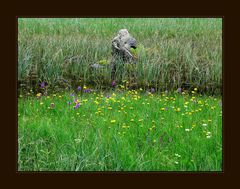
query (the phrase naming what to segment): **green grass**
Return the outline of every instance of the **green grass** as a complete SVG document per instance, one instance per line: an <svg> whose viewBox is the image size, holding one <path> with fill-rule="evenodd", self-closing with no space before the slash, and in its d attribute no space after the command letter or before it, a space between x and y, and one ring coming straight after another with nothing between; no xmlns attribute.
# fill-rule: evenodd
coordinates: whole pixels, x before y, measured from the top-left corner
<svg viewBox="0 0 240 189"><path fill-rule="evenodd" d="M92 93L75 96L82 103L78 109L74 109L73 97L67 92L45 96L38 97L31 95L18 98L18 170L23 171L134 171L222 171L222 108L219 104L221 97L214 97L196 94L198 92L187 94L180 94L174 93L165 95L165 93L157 94L146 93L142 91L122 91L118 89L116 91ZM110 94L110 98L105 97ZM69 105L69 101L73 103Z"/></svg>
<svg viewBox="0 0 240 189"><path fill-rule="evenodd" d="M84 80L86 84L91 84L98 88L109 85L111 81L110 75L111 71L109 67L96 71L91 71L88 65L106 60L109 64L111 57L111 41L120 28L127 28L131 34L135 37L138 43L138 63L133 69L136 73L135 81L138 87L144 87L153 86L160 90L170 90L178 88L185 82L189 82L193 86L197 86L200 91L217 94L221 94L222 78L222 18L71 18L46 18L42 19L36 18L18 18L18 79L21 84L25 84L27 90L36 86L31 81L47 81L52 88L61 85L61 79L66 79L72 82L76 82L80 79ZM131 76L126 69L117 75L117 80L120 81L123 79L130 80ZM71 62L65 60L73 56L78 56L77 60Z"/></svg>

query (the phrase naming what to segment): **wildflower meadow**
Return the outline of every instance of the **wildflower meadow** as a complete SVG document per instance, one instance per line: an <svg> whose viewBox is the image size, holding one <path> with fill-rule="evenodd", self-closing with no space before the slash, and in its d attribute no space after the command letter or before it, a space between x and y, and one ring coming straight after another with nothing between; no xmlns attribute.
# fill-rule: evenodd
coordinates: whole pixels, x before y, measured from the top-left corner
<svg viewBox="0 0 240 189"><path fill-rule="evenodd" d="M193 171L222 171L222 110L222 23L220 18L68 18L18 18L18 25L18 161L18 171ZM138 41L138 47L133 53L137 58L137 65L126 65L118 71L115 80L111 79L110 59L111 55L111 40L120 28L128 28ZM88 66L95 63L103 65L101 70L92 70Z"/></svg>

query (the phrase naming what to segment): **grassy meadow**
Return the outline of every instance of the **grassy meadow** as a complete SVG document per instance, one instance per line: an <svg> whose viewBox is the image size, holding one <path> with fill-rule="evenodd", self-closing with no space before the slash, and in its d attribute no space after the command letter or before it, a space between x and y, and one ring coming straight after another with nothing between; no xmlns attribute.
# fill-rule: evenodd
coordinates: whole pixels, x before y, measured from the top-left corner
<svg viewBox="0 0 240 189"><path fill-rule="evenodd" d="M222 20L218 18L122 18L37 18L18 18L18 171L25 171L222 171L222 37ZM120 28L127 28L138 43L138 47L135 53L138 59L136 65L126 65L117 71L116 81L112 81L110 65L111 57L111 41ZM103 64L104 68L95 70L90 69L90 65L95 63ZM189 88L183 88L183 83L189 83Z"/></svg>
<svg viewBox="0 0 240 189"><path fill-rule="evenodd" d="M62 94L54 94L49 96L29 97L20 97L19 102L19 112L18 116L19 132L19 170L50 171L221 171L222 167L222 110L219 98L189 94L181 94L175 93L166 95L164 92L160 95L148 92L143 94L141 90L119 91L103 93L93 92L85 95L64 93ZM78 101L80 106L77 107Z"/></svg>

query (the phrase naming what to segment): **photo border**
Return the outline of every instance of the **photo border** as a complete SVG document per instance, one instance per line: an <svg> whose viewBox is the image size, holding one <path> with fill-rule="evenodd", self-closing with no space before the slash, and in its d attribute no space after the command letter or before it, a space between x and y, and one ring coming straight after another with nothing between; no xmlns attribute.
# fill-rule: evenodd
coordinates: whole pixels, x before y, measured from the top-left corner
<svg viewBox="0 0 240 189"><path fill-rule="evenodd" d="M47 7L44 1L38 6L22 2L17 2L13 8L10 1L5 11L7 11L2 13L4 17L3 23L6 29L3 31L4 39L4 47L2 52L4 53L3 62L7 62L2 70L3 81L8 80L2 86L6 91L3 103L7 110L2 110L4 116L1 125L6 126L2 128L2 143L4 154L2 162L4 162L4 181L9 179L15 181L10 184L18 183L34 182L41 178L49 183L57 181L60 186L64 180L72 181L80 177L82 182L88 183L90 187L103 181L110 182L108 177L112 177L111 182L118 183L120 187L121 185L117 179L139 182L135 185L145 186L141 183L145 182L150 183L158 178L161 186L163 181L168 186L177 186L181 183L191 182L204 187L205 185L217 187L230 180L236 175L238 170L235 168L234 161L237 165L237 158L233 154L235 149L238 149L235 140L237 140L237 131L232 131L239 128L234 120L234 114L238 109L234 109L235 99L238 99L236 91L231 88L237 80L237 65L238 60L236 56L238 47L236 43L234 35L238 36L235 26L237 22L236 15L236 10L234 6L227 6L231 3L207 2L202 1L198 7L189 2L185 3L181 2L162 3L147 5L143 4L137 5L138 9L132 10L132 7L136 7L137 2L131 1L126 9L122 12L121 7L108 8L107 4L97 2L93 7L89 1L83 6L79 1L80 6L77 10L74 6L58 5L59 9L52 11L56 4L50 2ZM132 173L126 172L97 172L92 173L88 172L81 173L47 172L29 172L21 173L16 170L17 148L16 150L17 134L16 130L17 126L17 95L16 91L17 87L16 81L17 63L17 56L16 52L17 40L17 32L16 19L19 17L140 17L212 17L223 17L223 39L222 43L223 53L223 109L223 170L221 173L191 172L190 173L184 172L137 172ZM91 182L93 178L95 182Z"/></svg>

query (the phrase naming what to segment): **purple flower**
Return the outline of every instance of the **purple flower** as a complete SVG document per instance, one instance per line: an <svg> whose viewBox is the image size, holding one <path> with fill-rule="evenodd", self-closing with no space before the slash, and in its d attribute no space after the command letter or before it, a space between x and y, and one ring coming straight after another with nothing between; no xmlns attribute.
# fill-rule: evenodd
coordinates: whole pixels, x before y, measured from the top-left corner
<svg viewBox="0 0 240 189"><path fill-rule="evenodd" d="M182 88L178 88L177 91L178 93L182 93Z"/></svg>
<svg viewBox="0 0 240 189"><path fill-rule="evenodd" d="M116 80L112 81L112 87L115 87L116 85L116 81L114 81Z"/></svg>
<svg viewBox="0 0 240 189"><path fill-rule="evenodd" d="M151 88L151 93L154 93L155 91L155 89L153 88Z"/></svg>
<svg viewBox="0 0 240 189"><path fill-rule="evenodd" d="M69 95L73 97L73 96L76 94L72 93Z"/></svg>
<svg viewBox="0 0 240 189"><path fill-rule="evenodd" d="M168 110L167 106L165 109L166 110Z"/></svg>
<svg viewBox="0 0 240 189"><path fill-rule="evenodd" d="M74 109L78 109L80 107L80 103L79 102L75 104L77 105L74 106Z"/></svg>
<svg viewBox="0 0 240 189"><path fill-rule="evenodd" d="M77 89L79 92L81 90L81 86L78 86Z"/></svg>
<svg viewBox="0 0 240 189"><path fill-rule="evenodd" d="M68 102L69 105L73 103L69 101Z"/></svg>
<svg viewBox="0 0 240 189"><path fill-rule="evenodd" d="M41 82L40 85L41 88L44 88L45 86L45 82Z"/></svg>
<svg viewBox="0 0 240 189"><path fill-rule="evenodd" d="M84 92L86 93L90 93L91 91L91 89L85 89Z"/></svg>

